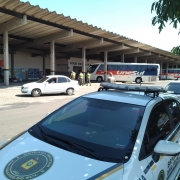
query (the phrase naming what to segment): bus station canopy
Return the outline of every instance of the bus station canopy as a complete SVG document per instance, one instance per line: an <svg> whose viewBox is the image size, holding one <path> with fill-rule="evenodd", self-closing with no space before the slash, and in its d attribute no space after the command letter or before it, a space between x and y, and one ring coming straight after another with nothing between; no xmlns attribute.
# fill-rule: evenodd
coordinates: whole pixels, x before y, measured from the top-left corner
<svg viewBox="0 0 180 180"><path fill-rule="evenodd" d="M24 3L19 0L0 0L0 53L3 54L3 33L8 32L9 53L19 51L31 53L34 56L50 55L50 42L55 40L55 52L56 58L64 58L68 59L72 57L82 58L82 48L86 48L86 59L104 60L104 51L108 51L108 61L115 61L120 62L123 54L126 62L130 61L131 63L135 56L139 62L144 60L151 61L156 60L157 63L162 62L179 63L180 57L176 56L172 56L170 52L159 49L146 44L144 44L124 36L107 31L96 26L90 25L77 20L70 17L66 17L62 14L57 14L55 11L51 12L47 9L42 9L38 6L33 6L28 2Z"/></svg>

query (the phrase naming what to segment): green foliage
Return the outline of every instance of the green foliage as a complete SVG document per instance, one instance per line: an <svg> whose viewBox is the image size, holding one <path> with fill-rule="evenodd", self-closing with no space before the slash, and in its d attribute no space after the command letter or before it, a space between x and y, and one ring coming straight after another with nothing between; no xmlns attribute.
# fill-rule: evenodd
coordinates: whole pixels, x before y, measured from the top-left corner
<svg viewBox="0 0 180 180"><path fill-rule="evenodd" d="M180 22L180 0L160 0L158 1L153 3L151 7L151 12L154 11L156 12L156 16L152 18L152 25L154 25L158 24L159 34L162 30L162 29L166 27L166 23L172 24L173 26L173 28L177 29L177 27ZM171 51L174 55L179 55L180 57L180 46L176 46L178 47L174 47ZM179 36L180 32L180 30L178 33Z"/></svg>

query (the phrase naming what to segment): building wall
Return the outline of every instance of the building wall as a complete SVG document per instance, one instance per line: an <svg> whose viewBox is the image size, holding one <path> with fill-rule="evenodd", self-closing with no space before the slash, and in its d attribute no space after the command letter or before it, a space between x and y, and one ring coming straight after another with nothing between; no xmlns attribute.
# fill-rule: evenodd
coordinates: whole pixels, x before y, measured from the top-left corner
<svg viewBox="0 0 180 180"><path fill-rule="evenodd" d="M22 69L18 71L25 71L26 76L27 77L22 80L27 79L28 79L28 69L31 68L39 69L39 71L43 72L43 58L39 56L35 57L32 57L30 53L22 52L16 52L16 54L14 54L14 68L16 69L15 72L17 72L17 70L16 68ZM82 70L82 59L80 58L71 58L69 59L63 58L59 59L56 59L55 62L55 68L56 74L61 74L69 76L73 69L75 69L77 73ZM45 58L45 69L50 69L50 58L51 57L47 56ZM95 63L100 62L102 61L92 60L86 60L86 66L85 70L87 71L87 69L89 65ZM9 69L11 69L11 55L9 55ZM0 60L3 60L3 54L0 54Z"/></svg>

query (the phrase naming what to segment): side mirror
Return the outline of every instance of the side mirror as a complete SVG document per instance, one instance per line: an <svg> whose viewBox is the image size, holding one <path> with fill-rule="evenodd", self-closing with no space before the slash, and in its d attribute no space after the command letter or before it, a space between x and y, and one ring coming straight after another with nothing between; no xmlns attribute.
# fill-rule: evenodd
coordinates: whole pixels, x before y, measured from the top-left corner
<svg viewBox="0 0 180 180"><path fill-rule="evenodd" d="M179 143L172 142L170 141L160 140L156 145L154 148L154 152L160 155L170 156L174 156L180 154L180 147Z"/></svg>

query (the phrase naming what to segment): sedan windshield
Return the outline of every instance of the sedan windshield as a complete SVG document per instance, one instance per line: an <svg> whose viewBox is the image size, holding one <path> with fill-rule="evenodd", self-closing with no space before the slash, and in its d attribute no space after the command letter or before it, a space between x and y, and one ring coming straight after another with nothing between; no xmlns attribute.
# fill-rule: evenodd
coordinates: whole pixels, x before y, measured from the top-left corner
<svg viewBox="0 0 180 180"><path fill-rule="evenodd" d="M164 88L168 91L170 91L170 93L179 94L180 94L180 83L170 83Z"/></svg>
<svg viewBox="0 0 180 180"><path fill-rule="evenodd" d="M46 81L49 77L44 77L42 78L35 83L42 83Z"/></svg>
<svg viewBox="0 0 180 180"><path fill-rule="evenodd" d="M53 139L55 145L61 147L64 142L67 146L71 146L72 149L68 148L63 148L76 153L73 149L73 145L76 144L75 149L79 148L78 154L86 155L86 156L105 161L112 162L124 162L128 161L131 155L136 139L142 119L142 115L144 111L144 107L136 105L122 103L110 101L87 98L81 97L77 99L60 108L48 116L42 121L37 125L43 133L46 140L53 144Z"/></svg>

